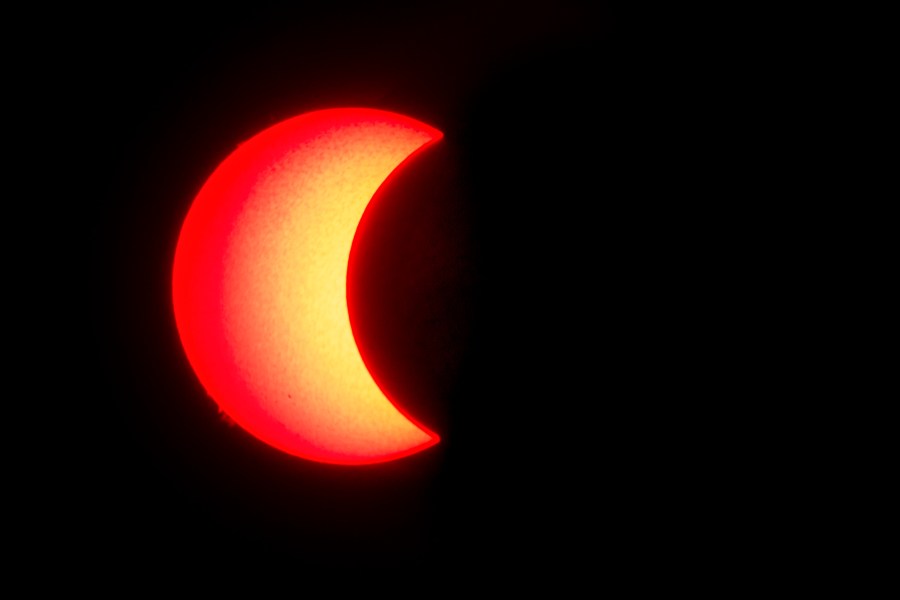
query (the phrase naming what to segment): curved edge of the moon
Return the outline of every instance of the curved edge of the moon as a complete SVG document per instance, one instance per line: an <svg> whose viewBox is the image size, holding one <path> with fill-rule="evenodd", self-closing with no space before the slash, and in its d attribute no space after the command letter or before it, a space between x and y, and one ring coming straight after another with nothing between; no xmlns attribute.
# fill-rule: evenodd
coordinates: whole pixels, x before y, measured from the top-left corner
<svg viewBox="0 0 900 600"><path fill-rule="evenodd" d="M359 226L365 219L368 212L374 209L377 202L374 202L393 181L410 163L415 161L421 154L441 141L444 135L441 131L425 124L411 119L418 127L426 131L431 137L397 165L379 186L362 215L356 229L348 258L348 263L357 248L359 237ZM380 462L404 457L419 452L440 442L440 436L429 428L403 407L401 403L393 399L373 372L369 361L364 354L360 351L360 356L373 381L385 397L400 414L429 437L427 441L421 444L397 453L393 456L381 457L373 462ZM356 331L351 318L351 330L358 350L360 350ZM348 268L346 289L349 295L349 270ZM349 313L349 296L347 300Z"/></svg>

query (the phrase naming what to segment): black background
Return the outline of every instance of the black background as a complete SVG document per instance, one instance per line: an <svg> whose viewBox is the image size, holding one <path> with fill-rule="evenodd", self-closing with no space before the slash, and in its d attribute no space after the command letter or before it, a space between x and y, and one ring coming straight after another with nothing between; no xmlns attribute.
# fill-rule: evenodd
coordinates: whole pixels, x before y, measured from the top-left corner
<svg viewBox="0 0 900 600"><path fill-rule="evenodd" d="M41 478L56 545L95 552L99 560L114 561L150 551L164 564L209 558L250 568L283 558L295 565L407 565L451 570L503 561L525 568L552 563L587 569L634 570L715 555L717 548L756 517L729 513L736 458L721 451L740 428L735 410L710 403L733 366L725 338L733 289L723 280L736 261L721 252L740 227L729 213L710 225L705 198L729 167L714 114L718 90L659 25L600 3L553 2L525 4L482 2L432 6L256 6L205 14L161 12L129 15L60 15L51 37L60 50L41 84L47 122L69 141L60 219L69 221L79 244L58 258L75 282L66 289L78 327L67 358L79 402L59 410L61 451L54 451ZM304 112L334 106L367 106L405 113L443 130L446 139L399 178L369 243L375 254L359 294L372 300L365 333L381 384L405 394L404 406L441 434L441 444L401 461L357 468L310 463L271 449L221 418L182 354L169 302L171 267L180 224L203 181L237 144L272 124ZM378 232L397 243L378 255Z"/></svg>

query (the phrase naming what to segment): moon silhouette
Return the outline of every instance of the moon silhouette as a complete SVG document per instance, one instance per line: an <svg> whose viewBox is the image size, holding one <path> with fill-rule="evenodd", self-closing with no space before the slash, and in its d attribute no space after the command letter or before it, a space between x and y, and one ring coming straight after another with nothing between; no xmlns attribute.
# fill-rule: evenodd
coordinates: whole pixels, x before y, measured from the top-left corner
<svg viewBox="0 0 900 600"><path fill-rule="evenodd" d="M347 307L347 265L357 227L372 197L389 176L418 153L442 138L441 132L414 119L390 112L364 108L344 108L309 112L274 125L243 143L217 167L195 198L184 221L176 248L172 278L175 321L184 350L195 374L223 413L261 441L295 456L326 463L363 464L388 461L413 454L437 443L439 438L388 398L372 377L358 350Z"/></svg>

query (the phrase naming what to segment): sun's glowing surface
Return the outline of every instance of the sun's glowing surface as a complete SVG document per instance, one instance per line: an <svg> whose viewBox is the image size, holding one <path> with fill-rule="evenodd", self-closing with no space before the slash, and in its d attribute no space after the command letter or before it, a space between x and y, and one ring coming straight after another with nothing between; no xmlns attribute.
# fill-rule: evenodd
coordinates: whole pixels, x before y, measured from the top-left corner
<svg viewBox="0 0 900 600"><path fill-rule="evenodd" d="M184 222L176 251L173 276L173 298L177 326L188 358L203 385L225 413L258 438L289 453L318 461L353 464L379 462L410 454L438 442L438 437L400 411L376 385L360 356L347 314L346 286L348 258L357 226L372 196L389 175L408 157L442 137L441 132L403 115L368 109L335 109L304 114L269 128L241 145L215 171L198 194Z"/></svg>

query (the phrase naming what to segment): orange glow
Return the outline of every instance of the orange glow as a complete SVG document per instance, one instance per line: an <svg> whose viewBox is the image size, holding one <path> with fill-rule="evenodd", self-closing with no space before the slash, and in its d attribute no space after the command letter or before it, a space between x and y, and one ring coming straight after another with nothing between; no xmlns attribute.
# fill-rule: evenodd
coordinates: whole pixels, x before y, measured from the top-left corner
<svg viewBox="0 0 900 600"><path fill-rule="evenodd" d="M256 437L290 454L322 462L352 464L381 462L409 455L437 443L439 437L401 412L376 385L360 356L350 324L346 296L347 264L355 232L369 201L388 176L409 157L443 137L439 131L407 117L383 111L356 108L315 111L279 123L240 145L211 175L192 204L179 236L173 271L173 299L176 323L187 356L200 381L224 413Z"/></svg>

